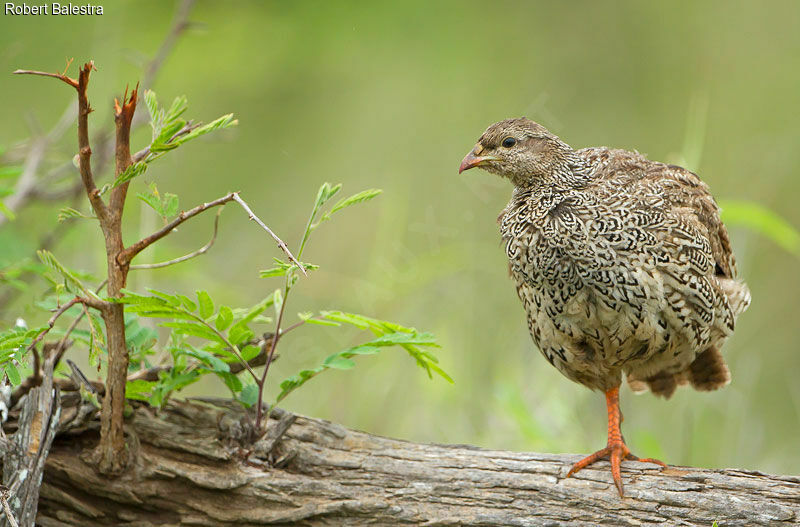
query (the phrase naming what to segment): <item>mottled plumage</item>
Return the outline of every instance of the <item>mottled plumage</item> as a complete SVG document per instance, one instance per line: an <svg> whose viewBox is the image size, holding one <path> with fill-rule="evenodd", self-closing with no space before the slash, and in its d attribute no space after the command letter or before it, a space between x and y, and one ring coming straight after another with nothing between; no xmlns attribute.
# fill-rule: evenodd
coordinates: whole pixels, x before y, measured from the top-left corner
<svg viewBox="0 0 800 527"><path fill-rule="evenodd" d="M523 118L506 120L490 126L464 161L461 170L478 166L507 178L514 184L512 198L498 219L511 274L524 307L531 336L546 359L568 378L591 388L607 392L619 386L624 373L634 390L650 389L654 393L668 398L679 384L689 383L699 390L713 390L729 382L730 376L719 350L751 299L745 285L736 279L736 268L726 228L719 219L719 209L704 182L686 168L650 161L639 153L602 147L575 150L536 123Z"/></svg>

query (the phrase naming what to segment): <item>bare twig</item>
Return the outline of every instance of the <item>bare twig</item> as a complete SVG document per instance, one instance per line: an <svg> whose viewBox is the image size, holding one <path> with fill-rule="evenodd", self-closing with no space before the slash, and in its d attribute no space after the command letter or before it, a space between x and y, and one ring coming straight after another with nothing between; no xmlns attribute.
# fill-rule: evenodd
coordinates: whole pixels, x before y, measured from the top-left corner
<svg viewBox="0 0 800 527"><path fill-rule="evenodd" d="M54 313L48 321L47 325L48 327L41 331L26 349L26 351L32 350L54 326L59 317L65 313L69 309L73 306L82 302L81 298L76 296L68 302L59 307Z"/></svg>
<svg viewBox="0 0 800 527"><path fill-rule="evenodd" d="M325 318L321 315L317 315L304 320L301 320L297 322L282 330L281 329L280 336L283 337L287 333L297 328L306 324L310 319L317 320L321 320Z"/></svg>
<svg viewBox="0 0 800 527"><path fill-rule="evenodd" d="M229 193L221 198L199 205L187 211L182 211L176 218L161 229L126 248L117 256L117 263L121 266L125 266L129 265L132 259L143 250L152 244L171 233L178 226L189 219L211 208L223 205L228 202L233 201L236 193Z"/></svg>
<svg viewBox="0 0 800 527"><path fill-rule="evenodd" d="M219 209L215 217L214 223L214 227L211 239L202 247L190 253L174 259L162 262L147 264L138 264L129 266L131 270L157 269L180 263L191 259L206 253L214 244L217 236L219 219L222 209Z"/></svg>
<svg viewBox="0 0 800 527"><path fill-rule="evenodd" d="M90 72L96 68L91 60L83 66L79 73L78 86L76 86L78 93L78 132L79 154L79 168L82 181L88 197L96 216L101 219L105 217L107 212L106 207L95 184L91 166L91 151L88 128L88 116L92 109L89 103L87 92Z"/></svg>
<svg viewBox="0 0 800 527"><path fill-rule="evenodd" d="M74 79L67 76L63 73L53 73L33 70L29 70L17 69L12 73L19 75L33 75L49 77L58 79L77 89L79 88L79 82Z"/></svg>
<svg viewBox="0 0 800 527"><path fill-rule="evenodd" d="M307 277L307 273L304 267L293 255L288 248L285 243L256 216L249 207L238 195L238 193L234 193L233 200L243 207L248 214L249 218L259 224L262 228L268 232L278 245L278 246L287 256L300 270Z"/></svg>

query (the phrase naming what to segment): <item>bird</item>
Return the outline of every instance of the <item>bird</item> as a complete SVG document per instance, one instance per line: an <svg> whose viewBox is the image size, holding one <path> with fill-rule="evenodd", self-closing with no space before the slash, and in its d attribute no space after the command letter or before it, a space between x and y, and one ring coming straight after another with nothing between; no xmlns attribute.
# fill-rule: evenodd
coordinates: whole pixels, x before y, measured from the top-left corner
<svg viewBox="0 0 800 527"><path fill-rule="evenodd" d="M695 173L679 166L652 161L636 151L598 147L574 149L537 122L523 117L503 120L489 126L460 164L459 173L478 167L512 182L512 197L497 219L511 277L526 314L530 336L546 360L570 380L605 394L608 416L607 446L573 465L567 477L602 459L609 458L613 480L621 499L624 495L620 464L627 459L667 466L659 460L635 457L625 443L620 427L619 389L624 377L634 392L649 391L668 399L678 386L688 384L700 391L711 391L730 383L730 373L720 349L734 330L736 319L750 305L750 291L738 276L729 236L708 186Z"/></svg>

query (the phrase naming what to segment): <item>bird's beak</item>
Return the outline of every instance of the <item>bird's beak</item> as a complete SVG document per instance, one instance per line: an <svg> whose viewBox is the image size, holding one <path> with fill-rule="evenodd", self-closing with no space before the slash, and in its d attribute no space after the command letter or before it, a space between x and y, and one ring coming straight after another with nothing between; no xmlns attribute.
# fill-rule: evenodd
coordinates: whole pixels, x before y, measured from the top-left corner
<svg viewBox="0 0 800 527"><path fill-rule="evenodd" d="M459 174L466 170L485 164L488 162L498 160L499 158L492 156L483 156L479 155L483 152L483 147L477 144L474 149L463 158L459 168Z"/></svg>

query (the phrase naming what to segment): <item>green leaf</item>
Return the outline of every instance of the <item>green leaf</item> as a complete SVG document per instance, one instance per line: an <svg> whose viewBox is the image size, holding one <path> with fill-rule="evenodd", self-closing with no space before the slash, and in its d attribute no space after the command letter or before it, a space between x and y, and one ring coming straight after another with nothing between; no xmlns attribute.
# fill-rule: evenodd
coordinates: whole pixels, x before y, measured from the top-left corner
<svg viewBox="0 0 800 527"><path fill-rule="evenodd" d="M243 387L241 380L235 375L231 373L218 372L217 376L222 379L228 388L235 394L241 391Z"/></svg>
<svg viewBox="0 0 800 527"><path fill-rule="evenodd" d="M82 293L87 294L95 298L97 298L95 294L89 291L78 279L74 274L59 262L51 252L44 250L38 250L37 255L42 263L55 271L61 275L68 290L73 293Z"/></svg>
<svg viewBox="0 0 800 527"><path fill-rule="evenodd" d="M279 276L284 276L288 272L288 268L282 268L276 267L260 271L260 278L267 278Z"/></svg>
<svg viewBox="0 0 800 527"><path fill-rule="evenodd" d="M10 208L1 201L0 202L0 213L1 213L6 216L9 220L10 221L14 221L16 218L16 216Z"/></svg>
<svg viewBox="0 0 800 527"><path fill-rule="evenodd" d="M257 403L258 397L258 386L255 384L246 384L242 389L240 394L239 399L242 403L248 407L252 406Z"/></svg>
<svg viewBox="0 0 800 527"><path fill-rule="evenodd" d="M242 343L251 340L254 336L254 332L245 325L237 323L230 330L228 334L228 338L233 344L237 346Z"/></svg>
<svg viewBox="0 0 800 527"><path fill-rule="evenodd" d="M273 300L273 304L276 316L280 316L280 312L283 304L283 297L280 289L276 289L273 294L274 296Z"/></svg>
<svg viewBox="0 0 800 527"><path fill-rule="evenodd" d="M310 318L306 320L306 323L311 324L326 326L340 327L342 325L338 322L334 321L315 318Z"/></svg>
<svg viewBox="0 0 800 527"><path fill-rule="evenodd" d="M243 360L249 361L256 357L260 352L260 347L250 344L241 349L240 354ZM238 357L234 359L238 361Z"/></svg>
<svg viewBox="0 0 800 527"><path fill-rule="evenodd" d="M299 267L295 264L290 264L281 260L278 258L273 257L273 259L276 263L277 267L272 268L260 271L260 277L265 278L285 275L291 271ZM309 263L300 262L304 269L308 271L313 271L319 269L319 266Z"/></svg>
<svg viewBox="0 0 800 527"><path fill-rule="evenodd" d="M23 170L23 166L2 166L0 169L0 179L17 177L21 174Z"/></svg>
<svg viewBox="0 0 800 527"><path fill-rule="evenodd" d="M159 119L158 104L156 95L154 91L150 90L145 90L144 96L145 104L146 104L151 121L154 126Z"/></svg>
<svg viewBox="0 0 800 527"><path fill-rule="evenodd" d="M208 319L214 312L214 305L212 300L206 291L201 290L196 292L198 300L199 310L200 316L204 319Z"/></svg>
<svg viewBox="0 0 800 527"><path fill-rule="evenodd" d="M193 357L197 359L202 363L210 368L212 372L221 373L225 373L230 371L230 368L228 364L213 354L209 352L191 347L187 349L182 350L182 353Z"/></svg>
<svg viewBox="0 0 800 527"><path fill-rule="evenodd" d="M228 328L231 324L233 320L233 314L231 309L227 306L221 306L215 322L216 327L219 331L223 331Z"/></svg>
<svg viewBox="0 0 800 527"><path fill-rule="evenodd" d="M169 109L166 113L165 120L167 122L173 121L179 117L185 112L188 107L188 101L186 95L182 95L177 97L173 100L172 104Z"/></svg>
<svg viewBox="0 0 800 527"><path fill-rule="evenodd" d="M60 223L72 218L96 219L96 216L88 216L73 208L65 207L60 209L58 216L58 222Z"/></svg>
<svg viewBox="0 0 800 527"><path fill-rule="evenodd" d="M98 355L99 347L105 347L105 338L100 317L92 311L88 311L88 315L90 332L89 353L89 364L96 367L99 363L99 359Z"/></svg>
<svg viewBox="0 0 800 527"><path fill-rule="evenodd" d="M186 296L178 294L179 295L175 295L180 299L182 304L187 310L192 311L196 311L198 307L196 303L192 300Z"/></svg>
<svg viewBox="0 0 800 527"><path fill-rule="evenodd" d="M148 401L150 400L150 394L157 383L156 381L149 381L142 379L136 379L138 380L128 381L125 386L125 398L130 399Z"/></svg>
<svg viewBox="0 0 800 527"><path fill-rule="evenodd" d="M225 343L213 330L202 324L191 322L162 322L160 326L173 328L184 335L197 337L216 342Z"/></svg>
<svg viewBox="0 0 800 527"><path fill-rule="evenodd" d="M171 295L167 293L157 290L148 287L147 291L163 300L168 304L173 307L177 307L181 305L180 299L175 295Z"/></svg>
<svg viewBox="0 0 800 527"><path fill-rule="evenodd" d="M372 199L382 193L382 190L378 189L368 189L351 196L336 203L331 209L327 215L331 215L336 212L343 209L358 203L364 202Z"/></svg>
<svg viewBox="0 0 800 527"><path fill-rule="evenodd" d="M196 128L187 134L178 138L174 142L174 144L179 145L216 130L238 125L238 120L234 119L232 114L227 114L205 125Z"/></svg>
<svg viewBox="0 0 800 527"><path fill-rule="evenodd" d="M167 122L151 145L151 151L156 152L173 149L179 145L170 142L173 136L186 126L186 121L182 119L175 119L177 120Z"/></svg>
<svg viewBox="0 0 800 527"><path fill-rule="evenodd" d="M336 311L324 311L320 314L326 319L332 321L350 324L359 328L360 329L366 329L370 327L369 321L364 317L358 315Z"/></svg>
<svg viewBox="0 0 800 527"><path fill-rule="evenodd" d="M178 211L179 207L179 199L177 195L170 193L165 193L162 202L162 217L168 218L176 215Z"/></svg>
<svg viewBox="0 0 800 527"><path fill-rule="evenodd" d="M386 329L387 333L379 336L371 341L333 354L327 357L320 366L309 370L303 370L296 375L285 379L280 385L281 391L276 400L276 405L292 392L317 375L328 369L352 369L356 364L351 358L358 355L371 355L376 354L392 346L398 345L414 358L418 365L424 369L430 377L432 372L437 373L449 382L453 382L451 378L436 364L437 360L430 352L420 350L417 346L436 346L435 341L430 333L404 332L392 332L388 326L404 327L398 325L357 315L338 312L333 316L358 326L368 321L372 324Z"/></svg>
<svg viewBox="0 0 800 527"><path fill-rule="evenodd" d="M8 379L12 386L18 386L21 382L21 377L19 371L16 366L11 360L4 365L5 373L8 377Z"/></svg>
<svg viewBox="0 0 800 527"><path fill-rule="evenodd" d="M147 164L144 162L137 162L132 164L127 168L117 177L112 185L112 188L116 187L137 177L141 175L145 172L147 168Z"/></svg>
<svg viewBox="0 0 800 527"><path fill-rule="evenodd" d="M772 211L754 202L731 200L720 200L722 211L721 218L727 225L741 225L754 230L767 237L784 249L800 258L800 232L784 219Z"/></svg>
<svg viewBox="0 0 800 527"><path fill-rule="evenodd" d="M336 355L332 355L324 361L323 365L329 368L340 369L350 369L355 367L355 363L353 360L349 359Z"/></svg>
<svg viewBox="0 0 800 527"><path fill-rule="evenodd" d="M165 216L163 212L160 198L158 196L151 194L137 193L136 197L145 203L149 206L160 216Z"/></svg>

